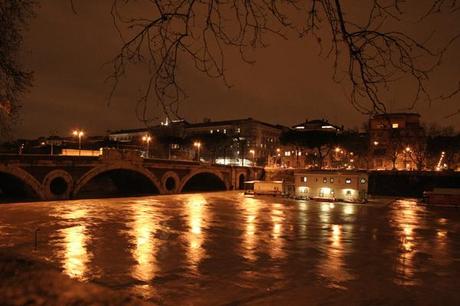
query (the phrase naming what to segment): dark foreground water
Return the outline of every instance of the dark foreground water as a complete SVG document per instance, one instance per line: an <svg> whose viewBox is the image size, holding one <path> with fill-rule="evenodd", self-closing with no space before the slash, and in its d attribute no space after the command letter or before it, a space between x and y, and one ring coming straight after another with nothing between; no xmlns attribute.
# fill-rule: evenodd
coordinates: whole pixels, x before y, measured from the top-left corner
<svg viewBox="0 0 460 306"><path fill-rule="evenodd" d="M140 296L157 304L176 305L267 304L278 305L460 305L460 209L428 209L411 200L400 200L392 203L388 200L375 201L364 205L299 201L268 197L248 198L237 192L216 193L134 198L49 202L0 205L0 247L9 249L48 261L73 278L84 281L90 281ZM38 248L34 251L34 232L38 228Z"/></svg>

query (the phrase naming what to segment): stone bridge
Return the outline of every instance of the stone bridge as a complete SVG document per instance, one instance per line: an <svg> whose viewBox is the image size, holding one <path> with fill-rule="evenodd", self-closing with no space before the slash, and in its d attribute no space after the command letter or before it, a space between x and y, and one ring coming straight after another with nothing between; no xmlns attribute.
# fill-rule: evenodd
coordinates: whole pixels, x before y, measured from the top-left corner
<svg viewBox="0 0 460 306"><path fill-rule="evenodd" d="M98 157L76 156L22 155L0 155L0 195L5 201L16 198L25 199L50 200L99 197L141 195L139 194L175 194L185 192L242 189L244 180L260 178L263 174L263 168L218 165L189 161L154 159L144 159L129 151L111 150Z"/></svg>

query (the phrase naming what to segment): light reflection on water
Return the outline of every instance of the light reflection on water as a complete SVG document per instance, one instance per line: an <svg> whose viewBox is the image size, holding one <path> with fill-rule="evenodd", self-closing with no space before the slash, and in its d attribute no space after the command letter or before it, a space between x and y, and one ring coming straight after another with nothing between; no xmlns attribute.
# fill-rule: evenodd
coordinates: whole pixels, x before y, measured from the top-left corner
<svg viewBox="0 0 460 306"><path fill-rule="evenodd" d="M186 241L188 241L187 256L191 270L197 270L198 266L200 262L206 254L206 250L203 246L206 238L206 233L204 229L206 228L209 217L207 207L207 202L205 197L199 194L194 194L189 196L185 204L185 208L189 227L189 230L186 234Z"/></svg>
<svg viewBox="0 0 460 306"><path fill-rule="evenodd" d="M417 245L414 230L416 230L416 226L420 226L419 214L415 211L421 208L411 201L399 201L400 209L394 212L394 220L400 232L400 243L396 265L396 270L398 274L395 280L396 283L404 285L415 285L418 281L414 274L415 272L414 261Z"/></svg>
<svg viewBox="0 0 460 306"><path fill-rule="evenodd" d="M256 248L258 241L257 230L258 216L260 207L262 204L260 200L249 197L246 198L245 197L241 206L244 210L245 220L245 231L243 237L243 247L242 245L243 255L247 260L251 261L255 261L257 258L256 253L257 249Z"/></svg>
<svg viewBox="0 0 460 306"><path fill-rule="evenodd" d="M98 283L125 289L155 301L163 301L166 296L178 302L185 297L205 301L202 296L219 289L225 291L227 296L242 294L263 294L267 287L276 286L281 289L323 286L331 290L353 290L352 283L366 288L366 282L373 277L380 282L375 287L389 286L406 287L422 286L430 283L436 275L455 279L460 277L460 218L457 214L432 212L410 200L402 200L390 205L363 205L289 200L269 197L251 198L234 192L224 193L199 194L90 201L77 201L38 203L0 207L0 245L14 245L17 251L29 254L32 247L30 232L24 233L23 228L41 228L40 238L48 247L40 247L33 255L49 260L71 277L85 281L97 279ZM234 289L220 288L224 281ZM120 240L113 244L112 237Z"/></svg>
<svg viewBox="0 0 460 306"><path fill-rule="evenodd" d="M63 213L63 218L73 224L68 227L61 229L59 235L62 236L63 242L63 246L59 251L58 258L61 258L64 272L71 277L81 280L86 280L87 278L88 263L90 260L90 256L87 247L88 239L87 226L83 220L87 215L88 212L86 208L77 206L70 206L68 210Z"/></svg>
<svg viewBox="0 0 460 306"><path fill-rule="evenodd" d="M271 212L272 232L271 237L272 239L269 246L270 254L272 258L281 258L285 256L284 248L284 240L282 236L283 234L283 224L286 218L283 211L283 205L275 202L272 206Z"/></svg>
<svg viewBox="0 0 460 306"><path fill-rule="evenodd" d="M134 221L132 225L132 230L131 234L135 242L132 253L136 263L133 269L133 277L143 281L148 281L152 279L156 270L155 251L156 253L156 239L153 238L158 225L155 218L156 211L155 206L151 205L147 202L143 202L133 206L134 212Z"/></svg>

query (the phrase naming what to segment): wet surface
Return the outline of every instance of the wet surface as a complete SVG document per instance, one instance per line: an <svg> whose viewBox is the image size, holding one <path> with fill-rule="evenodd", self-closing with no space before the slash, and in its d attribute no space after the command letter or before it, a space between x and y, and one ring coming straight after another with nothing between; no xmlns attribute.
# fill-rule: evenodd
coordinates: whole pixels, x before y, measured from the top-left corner
<svg viewBox="0 0 460 306"><path fill-rule="evenodd" d="M130 293L158 304L173 305L257 304L364 305L460 305L460 211L455 209L429 209L411 200L399 200L393 203L388 200L373 202L364 205L299 201L271 197L251 198L236 192L130 198L13 204L0 206L0 246L50 262L72 278L93 282ZM34 233L38 228L38 248L34 250Z"/></svg>

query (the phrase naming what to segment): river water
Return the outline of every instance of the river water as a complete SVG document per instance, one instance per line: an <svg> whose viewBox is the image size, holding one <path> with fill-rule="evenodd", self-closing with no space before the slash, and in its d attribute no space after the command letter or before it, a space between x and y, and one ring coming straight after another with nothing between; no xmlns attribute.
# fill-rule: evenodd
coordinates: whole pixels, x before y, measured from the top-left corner
<svg viewBox="0 0 460 306"><path fill-rule="evenodd" d="M173 305L266 304L287 305L460 305L460 211L453 209L429 209L409 199L393 201L386 199L372 201L366 204L352 204L300 201L269 197L252 198L237 192L209 193L131 198L29 203L0 205L0 248L7 248L50 262L72 278L83 281L90 281L135 295L158 304ZM34 233L38 228L38 248L34 251Z"/></svg>

